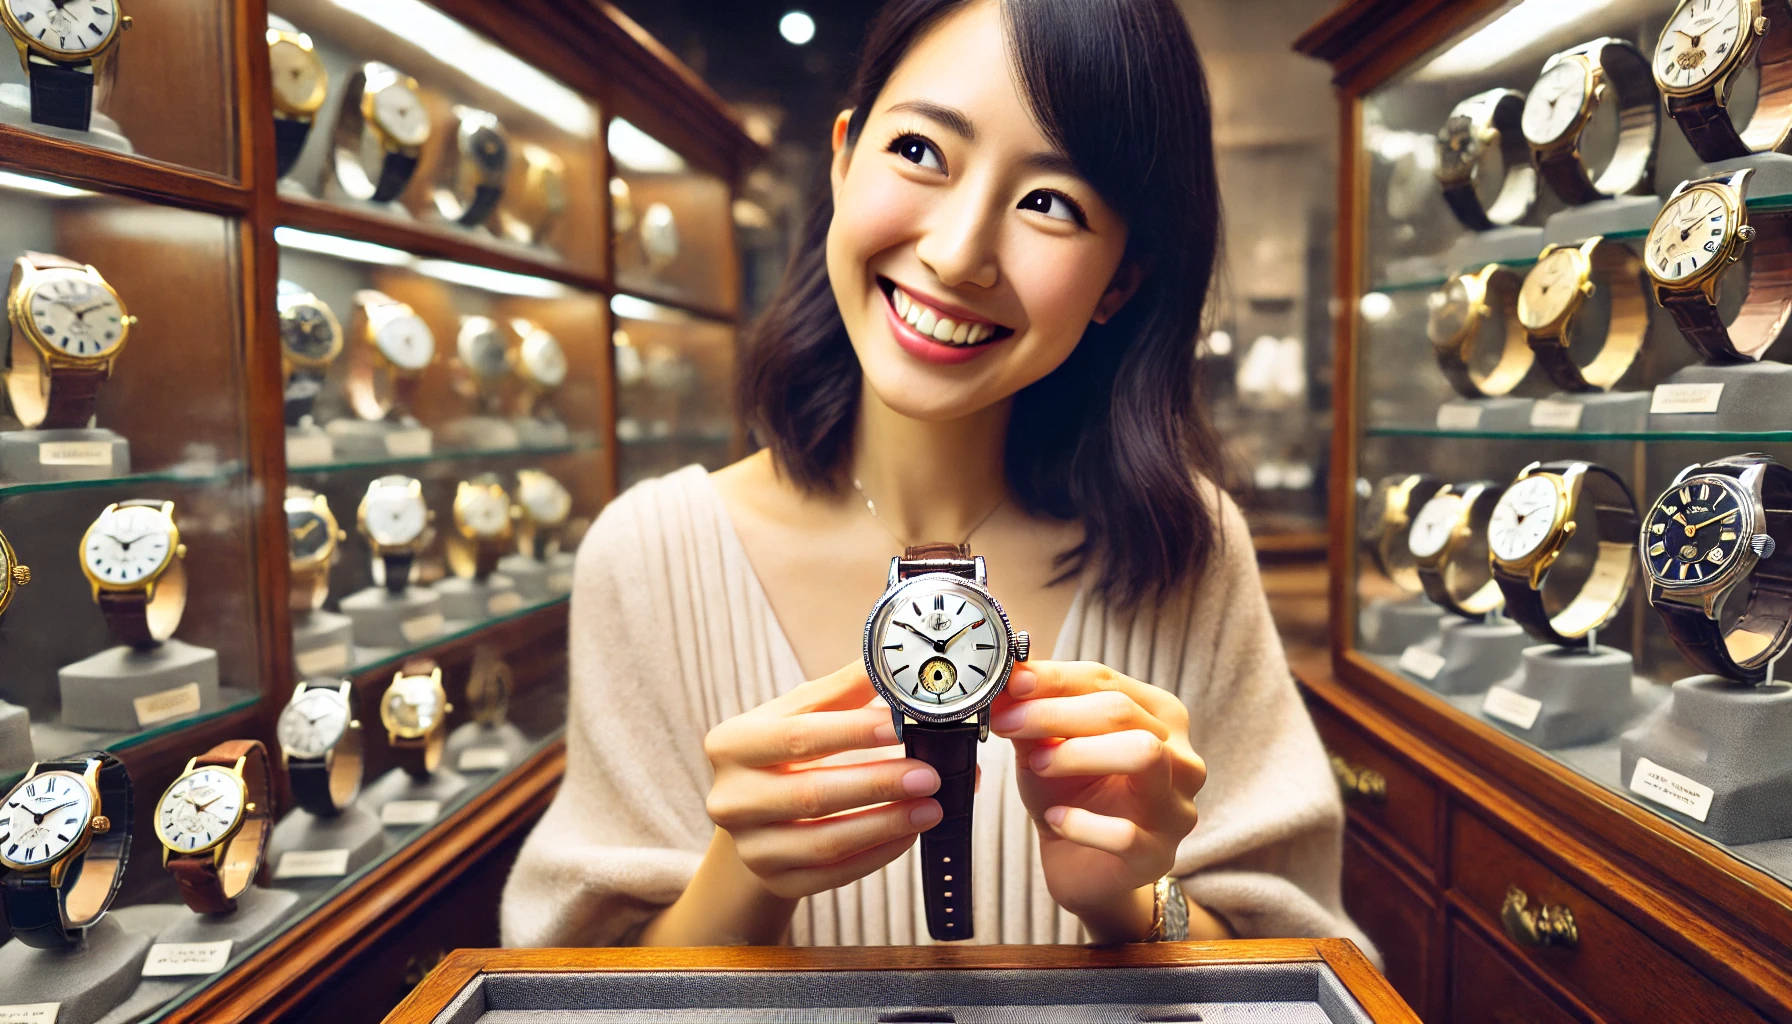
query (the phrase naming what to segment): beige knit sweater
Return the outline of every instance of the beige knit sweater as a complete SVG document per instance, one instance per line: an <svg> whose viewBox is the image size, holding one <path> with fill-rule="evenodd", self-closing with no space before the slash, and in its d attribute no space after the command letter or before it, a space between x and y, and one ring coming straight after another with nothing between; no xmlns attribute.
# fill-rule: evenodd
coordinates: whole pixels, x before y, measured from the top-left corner
<svg viewBox="0 0 1792 1024"><path fill-rule="evenodd" d="M706 731L805 680L713 485L698 466L632 488L607 508L579 548L570 618L571 693L565 782L527 842L506 885L501 912L503 941L510 946L591 946L623 943L688 884L714 829L704 809L712 772L701 746ZM1322 748L1296 694L1270 617L1242 516L1228 499L1222 508L1223 546L1194 592L1129 620L1112 613L1085 591L1075 598L1052 658L1094 660L1177 693L1190 708L1192 746L1206 760L1210 779L1199 797L1200 823L1179 849L1174 869L1190 899L1221 915L1241 937L1348 936L1369 947L1339 907L1342 808ZM982 780L974 811L975 933L978 942L1043 943L1084 941L1079 920L1053 903L1040 868L1034 827L1017 794L1013 745L994 736L979 749ZM907 944L928 942L916 850L858 882L800 901L790 931L795 944Z"/></svg>

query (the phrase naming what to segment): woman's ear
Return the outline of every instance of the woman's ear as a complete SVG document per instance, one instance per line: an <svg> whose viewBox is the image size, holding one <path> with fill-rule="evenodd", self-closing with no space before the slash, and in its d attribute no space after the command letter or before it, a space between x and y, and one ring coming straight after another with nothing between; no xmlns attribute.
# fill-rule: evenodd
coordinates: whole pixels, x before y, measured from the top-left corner
<svg viewBox="0 0 1792 1024"><path fill-rule="evenodd" d="M850 148L847 144L847 133L853 109L849 108L839 111L833 124L831 136L832 157L830 169L830 182L832 190L836 195L842 183L850 157Z"/></svg>
<svg viewBox="0 0 1792 1024"><path fill-rule="evenodd" d="M1129 261L1123 263L1117 271L1108 288L1098 303L1092 318L1095 323L1106 324L1136 292L1143 280L1143 273L1138 264Z"/></svg>

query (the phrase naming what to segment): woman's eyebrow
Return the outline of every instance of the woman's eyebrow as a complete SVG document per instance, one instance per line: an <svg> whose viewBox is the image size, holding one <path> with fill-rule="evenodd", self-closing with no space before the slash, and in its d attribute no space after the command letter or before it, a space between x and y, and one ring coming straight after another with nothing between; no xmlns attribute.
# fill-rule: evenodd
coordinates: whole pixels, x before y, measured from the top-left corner
<svg viewBox="0 0 1792 1024"><path fill-rule="evenodd" d="M893 111L905 111L914 113L932 120L968 141L975 141L976 132L969 118L960 110L923 100L910 100L894 104L889 109Z"/></svg>
<svg viewBox="0 0 1792 1024"><path fill-rule="evenodd" d="M1056 173L1078 178L1082 177L1072 160L1064 153L1054 150L1032 153L1022 161L1026 166L1046 173Z"/></svg>

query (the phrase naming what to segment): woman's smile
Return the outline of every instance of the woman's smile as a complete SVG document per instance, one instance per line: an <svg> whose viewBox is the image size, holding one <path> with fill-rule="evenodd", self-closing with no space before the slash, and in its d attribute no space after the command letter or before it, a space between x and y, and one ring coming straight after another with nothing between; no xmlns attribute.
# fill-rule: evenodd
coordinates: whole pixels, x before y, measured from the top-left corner
<svg viewBox="0 0 1792 1024"><path fill-rule="evenodd" d="M878 277L876 282L884 295L886 309L892 332L899 345L912 356L932 363L945 365L962 363L976 358L1015 334L1013 329L980 317L968 310L919 295L886 278Z"/></svg>

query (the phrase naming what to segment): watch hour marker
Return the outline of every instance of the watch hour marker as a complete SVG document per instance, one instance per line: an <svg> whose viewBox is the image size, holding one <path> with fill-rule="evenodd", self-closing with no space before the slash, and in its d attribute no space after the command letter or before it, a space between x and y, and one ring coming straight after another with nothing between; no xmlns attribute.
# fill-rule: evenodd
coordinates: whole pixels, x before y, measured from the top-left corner
<svg viewBox="0 0 1792 1024"><path fill-rule="evenodd" d="M1702 484L1699 486L1698 497L1700 501L1708 500L1709 496L1709 484Z"/></svg>
<svg viewBox="0 0 1792 1024"><path fill-rule="evenodd" d="M1665 545L1661 542L1657 542L1648 549L1649 554L1658 556L1665 553Z"/></svg>
<svg viewBox="0 0 1792 1024"><path fill-rule="evenodd" d="M955 614L962 614L965 609L968 605L968 601L961 601L960 607Z"/></svg>
<svg viewBox="0 0 1792 1024"><path fill-rule="evenodd" d="M1722 542L1733 541L1738 537L1735 531L1726 530L1719 533L1719 540Z"/></svg>
<svg viewBox="0 0 1792 1024"><path fill-rule="evenodd" d="M1690 488L1682 488L1679 492L1680 499L1683 505L1691 503L1693 499Z"/></svg>
<svg viewBox="0 0 1792 1024"><path fill-rule="evenodd" d="M1665 533L1666 528L1665 524L1659 523L1653 523L1650 528L1652 533L1659 536Z"/></svg>
<svg viewBox="0 0 1792 1024"><path fill-rule="evenodd" d="M994 650L994 644L984 644L980 643L975 645L975 650Z"/></svg>
<svg viewBox="0 0 1792 1024"><path fill-rule="evenodd" d="M943 610L944 599L943 595L935 594L933 601L933 606L934 610Z"/></svg>
<svg viewBox="0 0 1792 1024"><path fill-rule="evenodd" d="M899 643L897 644L884 645L882 649L887 651L890 650L903 650L903 645Z"/></svg>
<svg viewBox="0 0 1792 1024"><path fill-rule="evenodd" d="M1678 563L1678 579L1685 580L1689 567L1688 563L1683 561Z"/></svg>
<svg viewBox="0 0 1792 1024"><path fill-rule="evenodd" d="M921 618L922 614L917 602L911 602L911 606L917 618Z"/></svg>
<svg viewBox="0 0 1792 1024"><path fill-rule="evenodd" d="M898 675L909 668L908 664L892 670L892 676Z"/></svg>
<svg viewBox="0 0 1792 1024"><path fill-rule="evenodd" d="M988 677L988 670L974 664L970 666L970 667L984 677Z"/></svg>

